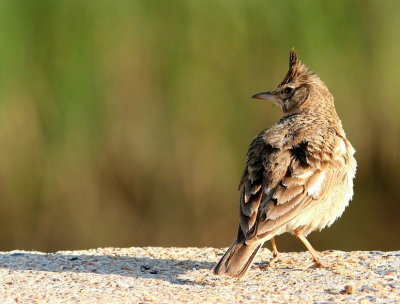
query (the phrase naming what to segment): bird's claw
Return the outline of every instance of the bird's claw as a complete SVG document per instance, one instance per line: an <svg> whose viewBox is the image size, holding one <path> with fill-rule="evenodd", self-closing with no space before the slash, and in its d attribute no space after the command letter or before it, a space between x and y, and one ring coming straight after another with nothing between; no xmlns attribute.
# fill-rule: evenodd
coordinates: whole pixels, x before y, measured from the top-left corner
<svg viewBox="0 0 400 304"><path fill-rule="evenodd" d="M327 263L322 261L318 258L319 259L314 259L313 262L302 268L301 269L302 271L306 270L310 268L330 268L331 266L331 265Z"/></svg>

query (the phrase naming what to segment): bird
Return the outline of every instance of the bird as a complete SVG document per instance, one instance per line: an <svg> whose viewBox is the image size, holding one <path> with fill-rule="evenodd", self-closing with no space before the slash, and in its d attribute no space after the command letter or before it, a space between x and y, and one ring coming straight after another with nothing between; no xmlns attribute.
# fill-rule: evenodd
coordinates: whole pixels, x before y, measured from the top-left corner
<svg viewBox="0 0 400 304"><path fill-rule="evenodd" d="M298 58L297 53L293 48L290 53L289 70L284 79L275 90L256 94L252 98L266 100L270 100L282 110L284 116L272 126L259 133L252 141L247 152L246 163L239 185L240 194L239 205L240 220L236 239L213 269L213 273L217 275L224 274L239 278L245 275L265 242L271 240L273 251L272 265L278 258L278 252L274 237L284 233L291 233L302 241L312 256L314 265L318 267L330 267L322 259L306 238L310 232L328 227L341 216L353 196L353 180L355 176L357 164L354 156L355 150L347 139L334 105L334 99L327 87L317 74L310 71Z"/></svg>

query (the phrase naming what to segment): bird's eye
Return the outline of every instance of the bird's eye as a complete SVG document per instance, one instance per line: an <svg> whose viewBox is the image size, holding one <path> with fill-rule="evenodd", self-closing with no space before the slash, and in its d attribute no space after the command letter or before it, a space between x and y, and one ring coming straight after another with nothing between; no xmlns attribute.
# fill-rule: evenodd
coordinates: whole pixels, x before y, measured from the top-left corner
<svg viewBox="0 0 400 304"><path fill-rule="evenodd" d="M291 94L293 92L293 88L289 87L287 87L284 89L284 93L287 95Z"/></svg>

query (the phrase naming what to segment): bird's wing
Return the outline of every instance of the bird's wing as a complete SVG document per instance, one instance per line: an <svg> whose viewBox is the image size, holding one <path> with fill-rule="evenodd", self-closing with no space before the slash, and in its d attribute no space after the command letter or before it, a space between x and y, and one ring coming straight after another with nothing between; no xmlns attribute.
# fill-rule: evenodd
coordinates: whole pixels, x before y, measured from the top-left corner
<svg viewBox="0 0 400 304"><path fill-rule="evenodd" d="M340 184L344 181L347 176L346 166L349 156L346 149L345 139L340 138L333 143L329 143L330 151L321 152L322 146L317 147L308 142L303 142L298 145L275 148L265 142L262 133L255 138L250 146L247 158L247 162L240 185L241 192L240 205L240 226L246 240L250 240L254 238L261 238L290 221L312 206L317 201L328 195Z"/></svg>
<svg viewBox="0 0 400 304"><path fill-rule="evenodd" d="M247 155L247 163L240 182L239 187L241 191L240 202L240 225L238 234L238 238L252 239L255 236L257 224L256 222L258 213L260 208L260 204L264 195L264 189L263 185L264 179L264 160L274 151L270 145L266 144L263 138L264 132L262 132L257 136L255 137L249 148Z"/></svg>

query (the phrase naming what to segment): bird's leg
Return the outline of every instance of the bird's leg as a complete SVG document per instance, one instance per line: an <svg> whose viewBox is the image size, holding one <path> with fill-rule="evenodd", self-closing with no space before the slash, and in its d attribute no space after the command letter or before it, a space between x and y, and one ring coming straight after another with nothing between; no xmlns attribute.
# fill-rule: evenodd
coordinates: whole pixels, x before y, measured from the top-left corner
<svg viewBox="0 0 400 304"><path fill-rule="evenodd" d="M277 249L276 243L273 237L271 240L271 241L273 252L273 257L275 258L277 257L279 253Z"/></svg>
<svg viewBox="0 0 400 304"><path fill-rule="evenodd" d="M279 256L278 258L279 253L277 249L276 243L273 237L271 240L271 241L273 252L273 257L269 262L269 267L272 267L277 261L282 262L282 260Z"/></svg>
<svg viewBox="0 0 400 304"><path fill-rule="evenodd" d="M328 264L327 264L321 260L319 254L312 246L309 242L304 235L301 234L301 230L297 230L296 229L295 234L303 243L307 248L313 257L313 263L303 268L303 270L307 269L314 265L318 267L326 268L331 266Z"/></svg>
<svg viewBox="0 0 400 304"><path fill-rule="evenodd" d="M290 258L282 259L284 258L279 257L279 252L277 249L276 243L273 237L271 240L271 241L273 253L273 257L269 262L264 268L271 267L278 261L279 262L285 262L290 264L294 264Z"/></svg>

